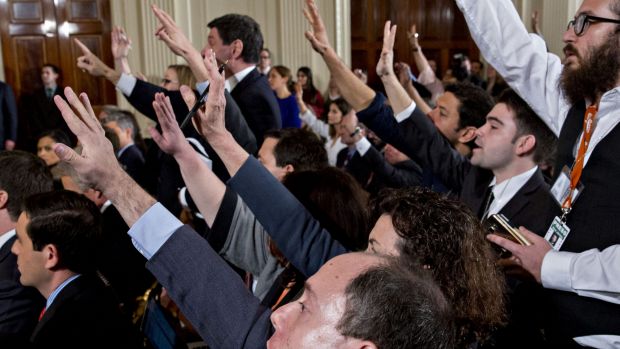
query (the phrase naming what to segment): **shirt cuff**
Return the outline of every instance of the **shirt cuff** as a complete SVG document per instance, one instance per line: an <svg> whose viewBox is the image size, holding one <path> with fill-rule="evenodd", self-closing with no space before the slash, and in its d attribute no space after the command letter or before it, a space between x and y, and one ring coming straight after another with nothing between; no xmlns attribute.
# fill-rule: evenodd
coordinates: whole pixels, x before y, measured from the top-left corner
<svg viewBox="0 0 620 349"><path fill-rule="evenodd" d="M573 259L576 255L575 253L550 250L545 256L542 263L541 272L541 279L543 287L553 289L570 292L574 292L571 280L571 268Z"/></svg>
<svg viewBox="0 0 620 349"><path fill-rule="evenodd" d="M142 215L131 228L128 233L130 236L135 247L145 258L150 259L173 234L177 230L184 225L180 221L158 202Z"/></svg>
<svg viewBox="0 0 620 349"><path fill-rule="evenodd" d="M363 137L357 142L355 144L356 149L360 156L364 156L371 146L371 144L367 138L365 137Z"/></svg>
<svg viewBox="0 0 620 349"><path fill-rule="evenodd" d="M399 124L400 123L410 117L410 116L414 111L416 107L416 103L412 101L410 105L405 109L397 114L395 114L395 118Z"/></svg>
<svg viewBox="0 0 620 349"><path fill-rule="evenodd" d="M134 89L137 82L137 78L135 76L123 73L117 83L116 87L126 96L130 96Z"/></svg>
<svg viewBox="0 0 620 349"><path fill-rule="evenodd" d="M210 83L211 82L207 81L209 80L201 82L195 84L197 92L198 90L199 95L203 95L202 94L208 87Z"/></svg>

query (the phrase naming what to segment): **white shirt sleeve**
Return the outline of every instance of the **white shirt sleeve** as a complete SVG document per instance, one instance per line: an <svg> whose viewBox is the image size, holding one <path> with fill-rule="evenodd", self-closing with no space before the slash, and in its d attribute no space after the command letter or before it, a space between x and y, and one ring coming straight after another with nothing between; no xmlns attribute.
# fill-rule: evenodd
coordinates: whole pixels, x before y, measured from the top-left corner
<svg viewBox="0 0 620 349"><path fill-rule="evenodd" d="M184 225L180 221L158 202L146 211L130 229L128 233L132 239L134 246L145 258L150 259L172 235L178 229Z"/></svg>
<svg viewBox="0 0 620 349"><path fill-rule="evenodd" d="M554 133L558 135L570 107L559 87L558 83L562 69L562 65L559 57L553 54L548 53L544 40L538 35L528 33L511 0L457 0L457 4L463 13L473 38L485 58L517 93L525 100Z"/></svg>
<svg viewBox="0 0 620 349"><path fill-rule="evenodd" d="M329 131L329 125L323 121L318 119L311 110L311 108L305 108L307 109L305 113L299 113L300 118L309 128L320 136L330 140Z"/></svg>
<svg viewBox="0 0 620 349"><path fill-rule="evenodd" d="M355 146L358 153L363 157L367 152L370 148L372 146L370 142L366 137L362 137L359 141L355 143Z"/></svg>
<svg viewBox="0 0 620 349"><path fill-rule="evenodd" d="M551 251L544 257L541 272L542 283L544 287L577 293L581 296L590 297L613 303L620 304L620 245L612 245L601 252L597 249L593 249L579 253Z"/></svg>
<svg viewBox="0 0 620 349"><path fill-rule="evenodd" d="M412 101L410 105L405 109L397 114L395 114L395 119L396 119L398 123L400 123L405 120L408 119L415 109L416 107L416 103Z"/></svg>
<svg viewBox="0 0 620 349"><path fill-rule="evenodd" d="M137 82L137 78L135 76L128 74L122 73L120 78L116 86L125 96L130 96Z"/></svg>

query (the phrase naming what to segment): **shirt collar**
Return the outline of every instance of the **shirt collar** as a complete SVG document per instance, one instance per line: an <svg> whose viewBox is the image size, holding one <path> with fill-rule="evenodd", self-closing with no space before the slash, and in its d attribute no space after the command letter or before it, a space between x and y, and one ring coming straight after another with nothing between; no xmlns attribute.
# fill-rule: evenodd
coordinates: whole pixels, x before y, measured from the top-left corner
<svg viewBox="0 0 620 349"><path fill-rule="evenodd" d="M123 153L130 147L135 143L131 143L127 145L126 146L121 148L117 153L117 158L120 158Z"/></svg>
<svg viewBox="0 0 620 349"><path fill-rule="evenodd" d="M112 205L112 202L109 200L108 200L101 206L100 211L101 213L105 213L104 212L108 207Z"/></svg>
<svg viewBox="0 0 620 349"><path fill-rule="evenodd" d="M229 91L232 91L236 86L241 81L257 67L253 65L252 65L236 73L232 76L227 79L226 82L228 83L229 87Z"/></svg>
<svg viewBox="0 0 620 349"><path fill-rule="evenodd" d="M49 309L49 308L59 293L71 282L80 276L82 274L77 274L72 276L67 279L56 288L50 295L47 300L45 309Z"/></svg>
<svg viewBox="0 0 620 349"><path fill-rule="evenodd" d="M534 167L518 175L512 177L496 185L496 177L494 177L489 186L493 186L493 201L489 210L489 215L494 214L499 212L529 180L537 170L539 166L534 166Z"/></svg>
<svg viewBox="0 0 620 349"><path fill-rule="evenodd" d="M13 229L1 235L0 236L0 248L2 248L6 242L14 236L16 235L15 229Z"/></svg>

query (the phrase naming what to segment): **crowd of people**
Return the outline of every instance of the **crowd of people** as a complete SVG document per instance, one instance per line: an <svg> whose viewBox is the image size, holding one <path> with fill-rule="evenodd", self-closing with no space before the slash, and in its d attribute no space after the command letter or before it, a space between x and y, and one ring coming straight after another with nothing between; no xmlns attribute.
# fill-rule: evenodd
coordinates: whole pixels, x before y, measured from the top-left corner
<svg viewBox="0 0 620 349"><path fill-rule="evenodd" d="M393 62L397 26L385 22L382 49L376 68L384 93L369 88L364 71L350 69L334 51L314 0L306 0L307 40L329 68L329 89L323 95L315 85L311 68L274 65L257 23L247 15L229 14L210 20L207 44L199 52L165 10L151 6L159 25L155 36L188 63L168 66L159 85L148 82L128 65L131 40L121 27L112 29L113 68L107 65L77 39L79 69L113 83L135 109L158 124L144 140L134 114L114 106L92 106L87 94L58 86L59 68L47 63L41 70L43 88L16 104L10 86L0 83L0 341L2 348L170 348L202 346L212 348L620 348L620 238L612 217L620 210L614 173L620 173L620 163L614 154L620 81L620 0L584 0L564 34L564 59L549 53L540 32L529 34L510 0L455 0L486 63L457 54L448 70L439 75L436 62L426 59L415 25L406 31L415 62Z"/></svg>

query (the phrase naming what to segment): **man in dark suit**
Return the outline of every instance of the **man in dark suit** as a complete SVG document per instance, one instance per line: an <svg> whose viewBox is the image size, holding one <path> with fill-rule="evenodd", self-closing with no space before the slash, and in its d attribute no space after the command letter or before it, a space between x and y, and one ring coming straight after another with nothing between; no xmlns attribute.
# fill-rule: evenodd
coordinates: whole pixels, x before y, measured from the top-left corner
<svg viewBox="0 0 620 349"><path fill-rule="evenodd" d="M266 77L259 72L256 66L259 61L259 55L263 47L263 37L258 23L249 16L236 14L228 14L217 18L208 23L210 30L206 45L201 53L196 50L180 29L163 10L153 6L153 11L158 18L162 27L157 33L158 37L168 45L173 52L184 57L199 82L198 89L201 93L208 85L209 76L206 72L202 59L211 49L220 64L226 63L226 87L238 105L255 137L259 147L262 143L264 133L268 130L281 128L280 110L275 96L268 83Z"/></svg>
<svg viewBox="0 0 620 349"><path fill-rule="evenodd" d="M0 150L13 150L17 139L17 134L18 120L17 109L14 94L10 86L0 80Z"/></svg>
<svg viewBox="0 0 620 349"><path fill-rule="evenodd" d="M89 156L84 158L63 145L57 145L56 152L93 186L99 188L115 203L130 228L130 233L139 251L150 260L148 265L209 345L218 348L265 348L266 342L273 348L286 347L288 342L294 348L341 347L348 345L388 348L414 347L419 348L451 348L454 340L452 317L444 297L435 286L413 268L398 261L388 261L383 255L352 254L335 258L306 283L305 293L298 301L281 308L272 314L252 296L241 281L207 243L190 228L183 225L129 178L121 169L99 129L95 114L87 112L72 90L67 89L68 99L81 113L80 120L60 97L56 99L65 118L75 131ZM210 102L223 96L224 82L215 81Z"/></svg>
<svg viewBox="0 0 620 349"><path fill-rule="evenodd" d="M24 139L19 138L21 148L31 150L35 149L37 138L42 132L53 129L60 129L69 135L72 134L62 119L60 113L53 102L53 97L57 95L62 96L62 88L59 84L61 77L61 69L55 65L47 63L43 65L41 69L41 75L42 87L37 89L31 94L22 97L20 114L21 113L23 121L20 125Z"/></svg>
<svg viewBox="0 0 620 349"><path fill-rule="evenodd" d="M145 175L145 160L141 149L135 143L136 136L139 131L136 127L133 116L125 111L116 111L108 114L101 122L104 126L113 130L118 137L119 143L119 148L117 155L119 161L127 173L137 182L144 187Z"/></svg>
<svg viewBox="0 0 620 349"><path fill-rule="evenodd" d="M36 325L38 315L44 305L44 300L35 288L21 286L19 282L20 273L17 269L16 258L10 251L15 239L15 228L18 217L21 213L23 200L30 195L52 190L52 177L44 162L32 154L19 151L1 151L0 156L0 342L3 348L21 348L26 346L29 337Z"/></svg>
<svg viewBox="0 0 620 349"><path fill-rule="evenodd" d="M23 285L34 286L47 300L36 327L30 339L35 348L59 347L72 348L90 347L95 348L108 348L117 347L137 348L139 343L128 319L121 315L118 302L114 297L111 290L104 285L97 275L95 254L101 235L100 214L95 204L82 195L69 191L54 191L28 197L24 203L24 210L17 221L16 234L17 238L11 250L17 257L17 264L21 274L20 281Z"/></svg>

